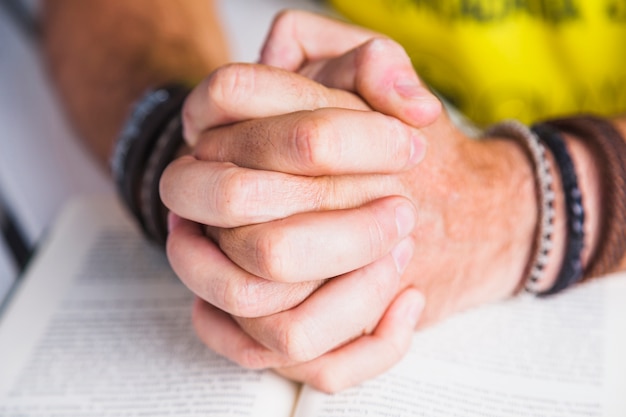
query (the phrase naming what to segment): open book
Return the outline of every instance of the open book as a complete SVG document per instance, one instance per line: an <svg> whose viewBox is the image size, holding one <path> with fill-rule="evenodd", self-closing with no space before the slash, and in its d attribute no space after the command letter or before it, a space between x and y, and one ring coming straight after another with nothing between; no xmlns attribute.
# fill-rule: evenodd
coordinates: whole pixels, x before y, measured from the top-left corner
<svg viewBox="0 0 626 417"><path fill-rule="evenodd" d="M195 337L189 321L192 296L170 271L163 253L144 241L113 197L80 199L71 203L54 227L0 321L0 416L252 416L287 417L358 416L550 416L557 417L626 416L626 274L596 280L546 301L524 296L464 313L415 335L410 354L389 372L358 387L330 396L288 381L268 371L246 371L209 351Z"/></svg>

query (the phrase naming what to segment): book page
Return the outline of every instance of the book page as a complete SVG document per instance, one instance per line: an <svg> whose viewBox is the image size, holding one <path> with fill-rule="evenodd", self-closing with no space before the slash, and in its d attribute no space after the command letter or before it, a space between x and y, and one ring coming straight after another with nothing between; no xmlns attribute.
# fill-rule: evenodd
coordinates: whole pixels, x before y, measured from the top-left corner
<svg viewBox="0 0 626 417"><path fill-rule="evenodd" d="M42 248L35 264L30 268L24 283L0 323L0 415L5 416L214 416L249 416L288 417L293 409L298 387L270 372L247 371L208 350L194 335L190 317L192 295L176 278L169 268L162 250L149 245L130 224L114 199L110 198L79 201L65 211L46 246Z"/></svg>
<svg viewBox="0 0 626 417"><path fill-rule="evenodd" d="M296 413L296 417L364 416L413 416L514 417L523 416L566 417L624 417L626 413L626 274L596 280L549 299L537 299L525 295L505 302L472 310L416 334L409 354L400 364L381 377L335 395L326 395L308 388L303 389Z"/></svg>

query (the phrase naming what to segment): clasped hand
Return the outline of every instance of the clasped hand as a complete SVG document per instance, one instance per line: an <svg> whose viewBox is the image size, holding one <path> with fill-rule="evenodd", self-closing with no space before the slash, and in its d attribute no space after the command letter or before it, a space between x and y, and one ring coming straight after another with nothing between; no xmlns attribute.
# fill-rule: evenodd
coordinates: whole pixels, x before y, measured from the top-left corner
<svg viewBox="0 0 626 417"><path fill-rule="evenodd" d="M519 276L495 282L493 278L511 268L523 269L535 219L526 217L518 233L502 228L511 221L496 213L511 195L499 192L516 180L531 191L524 175L503 179L501 174L515 164L520 152L510 143L494 141L485 144L469 140L442 112L439 100L421 83L403 49L395 42L365 30L303 12L285 12L275 20L258 64L231 64L209 75L191 94L184 107L185 136L193 154L176 160L164 173L161 184L162 199L171 212L167 254L176 273L197 296L194 312L194 327L206 346L248 368L268 368L326 391L337 391L379 374L397 362L407 350L416 324L431 322L464 308L513 293Z"/></svg>

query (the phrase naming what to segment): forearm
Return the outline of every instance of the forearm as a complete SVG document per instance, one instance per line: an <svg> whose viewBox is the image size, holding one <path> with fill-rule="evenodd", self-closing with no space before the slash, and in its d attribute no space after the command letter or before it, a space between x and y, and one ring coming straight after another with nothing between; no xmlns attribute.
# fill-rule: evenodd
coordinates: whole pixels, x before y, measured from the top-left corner
<svg viewBox="0 0 626 417"><path fill-rule="evenodd" d="M107 162L114 142L132 104L147 87L173 81L196 82L227 60L226 47L212 1L173 0L134 0L129 2L120 0L46 0L44 4L42 18L44 56L69 118L78 135L89 147L103 165Z"/></svg>

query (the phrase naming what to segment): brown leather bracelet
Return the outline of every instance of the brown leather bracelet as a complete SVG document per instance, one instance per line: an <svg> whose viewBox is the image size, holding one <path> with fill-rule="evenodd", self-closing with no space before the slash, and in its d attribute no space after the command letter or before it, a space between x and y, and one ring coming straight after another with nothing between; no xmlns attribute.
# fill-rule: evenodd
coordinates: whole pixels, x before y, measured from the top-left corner
<svg viewBox="0 0 626 417"><path fill-rule="evenodd" d="M610 121L604 118L592 115L581 115L574 117L550 120L546 123L561 131L575 136L585 143L592 152L600 173L602 182L600 187L602 203L600 234L598 246L592 256L585 270L585 278L603 275L617 270L622 263L626 254L626 143L624 139Z"/></svg>

